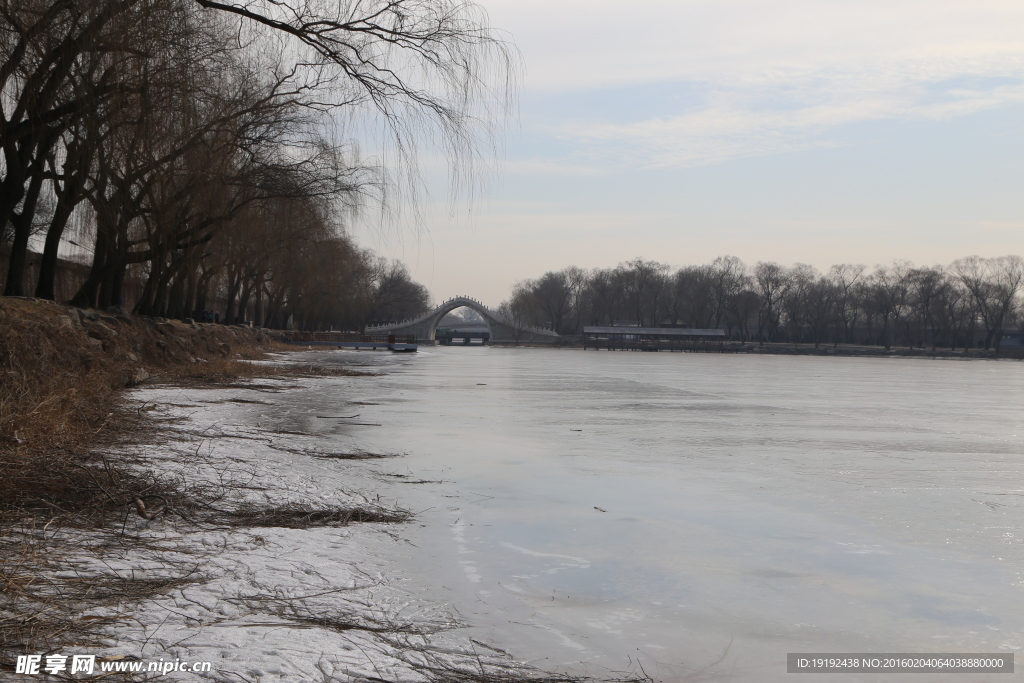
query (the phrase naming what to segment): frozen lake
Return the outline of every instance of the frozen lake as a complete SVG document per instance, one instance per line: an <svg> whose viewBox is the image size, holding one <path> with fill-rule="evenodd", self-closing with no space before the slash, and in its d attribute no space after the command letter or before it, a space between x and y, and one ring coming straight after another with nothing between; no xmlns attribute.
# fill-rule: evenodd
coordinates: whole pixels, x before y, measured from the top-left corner
<svg viewBox="0 0 1024 683"><path fill-rule="evenodd" d="M571 350L435 347L410 356L344 352L312 355L380 366L388 376L280 394L275 412L281 423L328 430L313 414L360 404L361 419L384 427L329 427L340 443L408 454L400 459L365 466L436 483L385 485L382 493L419 513L386 559L397 584L457 611L472 626L462 634L548 668L600 675L633 670L639 660L647 674L673 679L784 680L786 652L1018 652L1024 643L1024 554L1021 504L1024 496L1024 363L1001 362L592 352ZM849 675L827 680L882 680L879 676ZM896 681L935 680L900 674Z"/></svg>

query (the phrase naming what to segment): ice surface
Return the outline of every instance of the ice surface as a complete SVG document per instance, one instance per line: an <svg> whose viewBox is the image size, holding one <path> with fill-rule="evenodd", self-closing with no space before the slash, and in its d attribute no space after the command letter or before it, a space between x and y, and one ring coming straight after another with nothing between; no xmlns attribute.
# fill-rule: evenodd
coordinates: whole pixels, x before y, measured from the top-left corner
<svg viewBox="0 0 1024 683"><path fill-rule="evenodd" d="M409 537L417 545L397 561L413 584L455 606L474 626L477 636L545 666L589 673L630 670L636 661L668 678L719 673L734 680L783 680L786 652L1016 652L1024 642L1024 557L1021 546L1024 442L1024 365L1010 362L956 362L928 360L621 353L499 348L438 348L401 361L380 382L371 418L386 428L364 435L370 448L408 450L400 465L426 479L445 479L400 496L404 504L423 511Z"/></svg>
<svg viewBox="0 0 1024 683"><path fill-rule="evenodd" d="M229 600L261 588L269 595L325 595L311 604L326 614L353 606L425 621L459 617L467 626L438 636L434 647L455 650L486 643L547 668L601 676L640 669L665 680L784 680L787 651L1016 652L1024 642L1024 562L1020 500L1024 493L1024 366L1018 363L725 355L612 353L566 350L439 347L404 356L361 352L310 352L318 361L375 365L388 373L380 378L318 378L281 391L141 389L134 398L153 402L189 440L150 448L149 456L195 477L223 476L224 468L258 488L237 492L247 498L339 504L369 496L416 511L415 521L379 534L379 526L193 534L187 539L216 552L216 576L155 603L121 641L152 653L186 651L249 680L309 679L319 665L338 675L411 676L373 634L274 624ZM352 462L311 458L301 450L399 452L401 458ZM365 427L316 417L359 413ZM182 530L155 524L147 532L172 535ZM903 674L894 679L908 683L931 678Z"/></svg>

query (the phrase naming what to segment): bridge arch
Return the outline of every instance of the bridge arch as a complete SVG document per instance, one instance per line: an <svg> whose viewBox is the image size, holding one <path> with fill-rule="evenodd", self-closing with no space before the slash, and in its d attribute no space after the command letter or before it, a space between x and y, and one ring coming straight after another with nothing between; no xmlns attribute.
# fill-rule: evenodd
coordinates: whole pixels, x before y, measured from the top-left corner
<svg viewBox="0 0 1024 683"><path fill-rule="evenodd" d="M459 308L465 307L470 309L477 313L484 321L492 338L494 337L495 330L492 321L495 315L481 303L467 297L456 297L443 303L431 313L433 320L429 330L428 340L436 340L436 331L442 319L449 313Z"/></svg>
<svg viewBox="0 0 1024 683"><path fill-rule="evenodd" d="M500 313L490 309L480 302L469 297L457 296L444 302L432 310L414 319L365 329L368 334L414 334L420 342L431 344L435 342L437 327L443 317L453 310L463 307L470 308L482 317L490 332L491 342L520 344L520 342L543 343L554 343L559 336L552 331L518 325L512 321L508 320Z"/></svg>

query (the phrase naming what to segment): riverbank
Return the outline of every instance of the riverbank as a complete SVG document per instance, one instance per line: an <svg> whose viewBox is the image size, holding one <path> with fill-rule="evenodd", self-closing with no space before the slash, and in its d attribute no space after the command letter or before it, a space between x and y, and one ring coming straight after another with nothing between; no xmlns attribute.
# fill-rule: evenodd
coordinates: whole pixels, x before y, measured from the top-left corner
<svg viewBox="0 0 1024 683"><path fill-rule="evenodd" d="M865 357L908 358L973 359L998 359L1019 360L1024 359L1024 348L1008 348L999 350L978 348L962 349L907 347L897 347L887 348L880 346L875 346L848 344L822 344L818 346L807 343L769 343L761 344L749 342L744 344L737 342L728 342L725 348L735 352L794 355Z"/></svg>
<svg viewBox="0 0 1024 683"><path fill-rule="evenodd" d="M391 568L378 560L380 546L397 542L392 526L412 517L400 504L383 502L374 490L381 473L367 463L386 461L400 454L367 452L354 442L339 450L339 430L373 428L359 421L358 395L379 373L322 355L326 362L298 362L261 332L243 328L189 324L74 309L36 300L0 298L0 350L6 379L0 399L0 556L0 670L15 680L39 680L40 676L14 674L19 656L68 655L96 655L96 668L116 680L139 680L150 666L181 661L209 665L203 676L217 680L529 680L537 675L498 650L446 635L458 621L427 597L407 595L390 583ZM295 417L287 405L290 392L329 389L351 398L335 415ZM161 678L195 680L195 673L174 669Z"/></svg>
<svg viewBox="0 0 1024 683"><path fill-rule="evenodd" d="M99 644L119 618L103 612L107 607L117 614L183 580L172 576L157 580L127 578L115 571L79 572L83 553L95 560L99 548L125 539L115 533L127 520L123 515L138 497L143 506L186 508L190 488L134 456L136 445L161 438L161 431L148 408L125 400L125 389L147 382L178 386L207 384L224 385L246 380L263 371L245 360L261 358L275 346L263 333L239 327L187 325L179 322L131 317L120 311L101 312L74 308L32 298L7 297L0 299L0 507L2 605L0 609L0 667L13 672L17 655L56 651L63 645Z"/></svg>
<svg viewBox="0 0 1024 683"><path fill-rule="evenodd" d="M917 358L928 358L970 360L1024 360L1024 348L1003 348L999 350L978 348L962 349L907 347L890 347L850 344L822 344L817 346L811 343L765 342L767 343L727 341L720 346L684 351L699 353L762 354L838 357ZM583 342L567 336L554 344L525 343L521 344L492 344L498 346L515 347L584 349ZM654 350L641 348L633 349L623 348L616 351L641 351ZM586 350L607 350L589 348Z"/></svg>
<svg viewBox="0 0 1024 683"><path fill-rule="evenodd" d="M262 332L238 327L189 325L164 320L137 318L118 312L89 311L28 298L0 297L0 416L0 520L31 518L54 524L73 519L77 523L97 522L108 510L111 498L128 494L93 484L83 486L80 480L97 476L96 468L108 469L97 461L96 450L148 433L148 425L141 410L136 415L124 410L123 390L147 381L182 384L201 382L222 384L253 376L258 369L245 360L260 358L276 346Z"/></svg>

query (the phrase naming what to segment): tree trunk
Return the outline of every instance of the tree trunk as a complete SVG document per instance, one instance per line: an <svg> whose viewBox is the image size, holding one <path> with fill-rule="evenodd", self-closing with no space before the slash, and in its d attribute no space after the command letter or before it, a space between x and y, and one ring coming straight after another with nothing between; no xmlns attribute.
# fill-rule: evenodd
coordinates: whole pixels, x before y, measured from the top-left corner
<svg viewBox="0 0 1024 683"><path fill-rule="evenodd" d="M262 287L263 274L257 276L254 286L254 309L253 318L254 324L262 327L264 322L263 318L264 310L263 285Z"/></svg>
<svg viewBox="0 0 1024 683"><path fill-rule="evenodd" d="M27 251L28 233L21 234L18 230L16 208L26 193L25 183L27 178L24 148L17 146L5 148L5 177L0 186L0 228L9 222L16 227L9 258L7 278L4 291L4 295L20 295Z"/></svg>
<svg viewBox="0 0 1024 683"><path fill-rule="evenodd" d="M55 300L55 283L60 244L62 236L75 204L66 200L63 193L59 200L48 229L40 264L35 296L44 299Z"/></svg>
<svg viewBox="0 0 1024 683"><path fill-rule="evenodd" d="M109 236L103 226L98 225L94 249L93 260L89 276L72 299L72 305L84 308L92 308L96 306L97 298L106 267Z"/></svg>
<svg viewBox="0 0 1024 683"><path fill-rule="evenodd" d="M238 313L236 323L244 323L246 320L248 304L252 291L252 281L245 277L242 289L242 293L239 299Z"/></svg>
<svg viewBox="0 0 1024 683"><path fill-rule="evenodd" d="M196 304L197 280L195 268L188 267L187 277L185 286L183 306L186 313L194 319L198 317L198 308Z"/></svg>
<svg viewBox="0 0 1024 683"><path fill-rule="evenodd" d="M35 213L35 209L41 189L43 180L42 168L38 164L34 164L28 190L25 194L21 212L11 216L11 222L15 232L8 268L7 279L5 287L5 295L12 296L24 296L26 291L25 282L25 269L27 262L27 248L32 229L32 223Z"/></svg>
<svg viewBox="0 0 1024 683"><path fill-rule="evenodd" d="M148 276L141 296L133 310L136 314L152 316L157 315L156 310L156 291L159 280L165 268L165 256L159 248L155 245L152 247L153 255L150 261L150 271Z"/></svg>
<svg viewBox="0 0 1024 683"><path fill-rule="evenodd" d="M169 257L169 263L166 263L157 282L155 301L154 303L156 314L160 316L170 317L168 296L168 291L172 278L174 277L176 261L173 252Z"/></svg>
<svg viewBox="0 0 1024 683"><path fill-rule="evenodd" d="M201 274L197 287L196 296L196 308L201 311L208 311L208 293L209 287L216 273L216 269L208 269Z"/></svg>
<svg viewBox="0 0 1024 683"><path fill-rule="evenodd" d="M58 188L56 179L53 183L57 196L57 202L54 214L48 226L35 294L37 298L55 300L55 283L60 243L68 221L75 207L82 200L82 188L92 155L86 152L82 143L68 146L63 172L66 176L62 187ZM50 163L52 172L56 173L55 163L51 157ZM73 171L68 169L74 165Z"/></svg>
<svg viewBox="0 0 1024 683"><path fill-rule="evenodd" d="M229 269L228 277L227 299L224 318L225 324L231 324L235 316L235 306L241 279L240 275L233 273Z"/></svg>
<svg viewBox="0 0 1024 683"><path fill-rule="evenodd" d="M30 234L30 225L26 226L23 215L14 214L11 221L14 227L14 238L11 246L6 283L4 291L4 296L23 296L25 290L24 283L27 258L27 247Z"/></svg>

